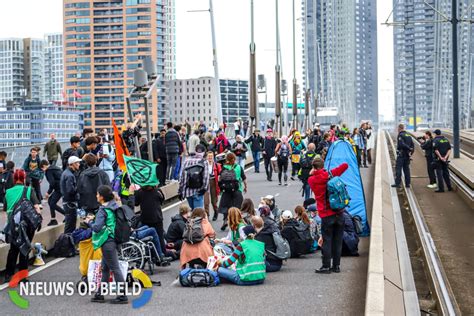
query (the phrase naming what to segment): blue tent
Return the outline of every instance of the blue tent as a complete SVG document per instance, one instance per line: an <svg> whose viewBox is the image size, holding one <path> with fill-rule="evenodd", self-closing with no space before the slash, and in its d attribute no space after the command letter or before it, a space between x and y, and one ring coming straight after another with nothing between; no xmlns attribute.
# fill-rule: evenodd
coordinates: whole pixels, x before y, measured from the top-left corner
<svg viewBox="0 0 474 316"><path fill-rule="evenodd" d="M330 170L345 162L348 163L349 167L343 174L341 178L346 185L351 199L348 209L348 211L352 216L357 215L361 217L364 229L362 235L363 236L369 236L370 230L367 220L367 215L364 190L356 155L355 155L352 144L344 140L338 140L329 147L325 162L325 169Z"/></svg>

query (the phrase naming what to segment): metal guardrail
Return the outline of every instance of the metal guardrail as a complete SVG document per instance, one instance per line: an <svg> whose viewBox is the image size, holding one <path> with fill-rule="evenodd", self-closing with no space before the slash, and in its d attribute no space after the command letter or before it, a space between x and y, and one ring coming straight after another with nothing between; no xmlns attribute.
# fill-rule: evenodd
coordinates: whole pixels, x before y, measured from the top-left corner
<svg viewBox="0 0 474 316"><path fill-rule="evenodd" d="M441 310L441 315L460 315L461 313L448 280L445 272L435 244L432 238L428 227L414 193L412 189L406 187L403 178L403 187L406 194L413 217L416 228L416 233L419 239L423 252L423 254L428 271L430 279L432 283L435 297ZM387 131L386 134L393 152L396 152L394 143Z"/></svg>
<svg viewBox="0 0 474 316"><path fill-rule="evenodd" d="M15 168L21 168L25 160L28 156L31 148L37 146L41 148L40 154L40 158L43 158L43 151L45 143L39 143L35 144L21 146L0 148L0 151L5 151L7 154L7 161L13 161L15 164ZM61 147L63 151L70 146L69 142L60 142ZM57 163L58 166L61 166L61 162L60 159Z"/></svg>

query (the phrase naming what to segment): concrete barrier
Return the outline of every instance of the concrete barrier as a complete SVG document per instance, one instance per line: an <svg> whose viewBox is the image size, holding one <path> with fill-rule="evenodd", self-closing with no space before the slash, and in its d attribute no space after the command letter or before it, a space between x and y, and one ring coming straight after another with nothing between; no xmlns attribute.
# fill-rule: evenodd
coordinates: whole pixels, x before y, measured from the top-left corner
<svg viewBox="0 0 474 316"><path fill-rule="evenodd" d="M396 189L389 186L394 181L385 134L381 131L377 140L376 171L374 181L374 197L371 224L371 235L370 242L365 315L420 315L419 303L414 282L410 259L398 197Z"/></svg>

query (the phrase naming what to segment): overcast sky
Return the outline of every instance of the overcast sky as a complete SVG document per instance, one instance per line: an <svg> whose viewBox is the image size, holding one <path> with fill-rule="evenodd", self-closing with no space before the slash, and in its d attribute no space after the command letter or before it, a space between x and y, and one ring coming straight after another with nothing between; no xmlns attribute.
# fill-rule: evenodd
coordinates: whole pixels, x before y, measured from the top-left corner
<svg viewBox="0 0 474 316"><path fill-rule="evenodd" d="M188 78L214 75L212 63L212 48L209 12L191 13L186 11L193 10L209 9L209 0L176 0L177 66L177 78ZM232 78L247 79L249 75L250 9L250 0L214 0L215 21L217 38L217 52L221 78ZM62 0L0 0L0 38L11 37L35 37L40 38L47 32L62 32ZM379 25L389 16L392 7L390 0L378 0L378 40L379 112L387 119L393 117L393 29ZM273 0L255 0L255 39L257 50L257 73L266 75L269 86L269 100L273 99L275 55L275 9ZM293 76L292 57L292 0L280 0L280 23L283 76L290 82ZM302 56L301 52L302 26L298 20L296 24L297 78L300 84L302 80L301 63ZM301 17L301 0L296 0L296 17Z"/></svg>

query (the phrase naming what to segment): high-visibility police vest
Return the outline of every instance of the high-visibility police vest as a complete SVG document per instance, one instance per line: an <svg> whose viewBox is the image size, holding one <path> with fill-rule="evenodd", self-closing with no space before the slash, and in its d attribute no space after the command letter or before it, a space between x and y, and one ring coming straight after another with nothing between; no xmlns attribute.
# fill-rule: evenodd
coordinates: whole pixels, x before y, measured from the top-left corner
<svg viewBox="0 0 474 316"><path fill-rule="evenodd" d="M120 184L121 186L120 196L121 195L127 197L130 195L128 188L126 187L125 180L126 175L127 177L127 172L124 172L122 175Z"/></svg>

